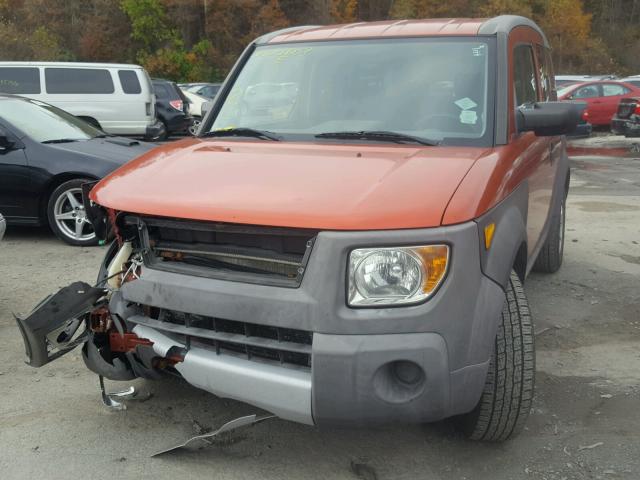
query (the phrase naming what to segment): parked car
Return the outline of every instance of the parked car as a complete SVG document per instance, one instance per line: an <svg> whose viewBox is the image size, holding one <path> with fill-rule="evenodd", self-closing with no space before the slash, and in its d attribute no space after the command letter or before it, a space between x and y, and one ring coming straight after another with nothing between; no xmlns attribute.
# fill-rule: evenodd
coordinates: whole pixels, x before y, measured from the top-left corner
<svg viewBox="0 0 640 480"><path fill-rule="evenodd" d="M633 85L636 87L640 88L640 76L632 76L621 79L620 81Z"/></svg>
<svg viewBox="0 0 640 480"><path fill-rule="evenodd" d="M186 133L193 120L188 111L188 101L178 86L173 82L161 79L152 79L153 88L156 96L156 110L158 119L163 123L163 132L156 138L163 139L170 135Z"/></svg>
<svg viewBox="0 0 640 480"><path fill-rule="evenodd" d="M3 216L4 215L0 214L0 241L3 238L6 230L6 221Z"/></svg>
<svg viewBox="0 0 640 480"><path fill-rule="evenodd" d="M203 106L207 103L211 101L207 98L191 92L184 90L182 92L188 101L187 105L189 115L192 117L192 122L188 129L189 133L192 135L196 134L200 125L203 114Z"/></svg>
<svg viewBox="0 0 640 480"><path fill-rule="evenodd" d="M611 129L614 134L619 135L623 135L626 137L640 137L640 96L633 98L627 98L621 99L616 113L611 122Z"/></svg>
<svg viewBox="0 0 640 480"><path fill-rule="evenodd" d="M609 126L621 99L640 95L640 88L628 83L613 81L595 81L572 85L558 91L558 100L578 100L586 103L590 124L598 126L604 125Z"/></svg>
<svg viewBox="0 0 640 480"><path fill-rule="evenodd" d="M523 17L503 16L495 18L363 23L346 26L301 27L263 35L245 50L204 120L198 136L156 148L105 178L91 189L92 219L100 224L106 217L116 226L117 240L109 249L98 277L110 287L90 289L76 282L19 323L33 367L48 363L47 336L71 322L63 309L51 314L53 304L85 305L73 313L89 327L82 353L90 370L112 379L157 378L166 370L213 394L245 401L285 419L308 424L369 425L382 422L427 422L455 416L463 431L473 439L502 441L520 432L531 409L535 375L533 325L522 284L530 269L554 273L562 264L569 167L563 135L574 130L585 105L554 101L550 46L537 24ZM70 350L79 331L68 326L57 352ZM279 86L271 104L267 101L266 84Z"/></svg>
<svg viewBox="0 0 640 480"><path fill-rule="evenodd" d="M591 81L606 80L615 80L617 77L614 75L556 75L555 78L556 87L561 87L563 88L568 86L571 84L582 83Z"/></svg>
<svg viewBox="0 0 640 480"><path fill-rule="evenodd" d="M209 99L214 99L219 90L222 84L212 83L188 83L184 84L179 84L179 87L185 90L205 97Z"/></svg>
<svg viewBox="0 0 640 480"><path fill-rule="evenodd" d="M148 74L141 66L126 64L115 64L56 62L0 62L0 93L16 94L48 103L66 111L111 134L142 136L152 138L158 135L161 126L156 119L153 94Z"/></svg>
<svg viewBox="0 0 640 480"><path fill-rule="evenodd" d="M101 178L134 157L148 150L151 146L131 139L111 136L70 114L38 100L32 100L17 96L0 94L0 208L9 224L48 225L59 238L72 245L92 245L98 242L91 225L87 220L82 200L81 184Z"/></svg>
<svg viewBox="0 0 640 480"><path fill-rule="evenodd" d="M583 115L578 123L576 128L573 132L568 134L569 137L574 138L587 138L592 134L593 128L592 124L588 122L588 112L583 112L587 115Z"/></svg>

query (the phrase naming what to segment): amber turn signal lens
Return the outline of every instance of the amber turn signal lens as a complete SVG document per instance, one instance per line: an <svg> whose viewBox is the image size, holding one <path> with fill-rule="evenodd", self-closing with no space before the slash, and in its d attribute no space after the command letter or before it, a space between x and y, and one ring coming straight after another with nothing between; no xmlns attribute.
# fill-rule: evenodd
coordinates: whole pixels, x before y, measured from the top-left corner
<svg viewBox="0 0 640 480"><path fill-rule="evenodd" d="M425 273L423 280L422 290L425 295L429 295L435 291L445 276L447 269L449 257L449 247L445 245L434 245L416 248L414 251L421 257Z"/></svg>
<svg viewBox="0 0 640 480"><path fill-rule="evenodd" d="M495 223L490 223L484 227L485 247L486 251L490 248L495 230Z"/></svg>

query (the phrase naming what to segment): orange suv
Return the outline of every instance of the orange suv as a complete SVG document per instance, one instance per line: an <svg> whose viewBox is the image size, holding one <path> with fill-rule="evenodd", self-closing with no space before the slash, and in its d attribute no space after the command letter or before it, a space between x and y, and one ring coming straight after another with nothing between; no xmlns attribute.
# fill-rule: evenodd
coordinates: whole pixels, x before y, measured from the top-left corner
<svg viewBox="0 0 640 480"><path fill-rule="evenodd" d="M241 400L288 420L309 424L366 425L383 422L429 422L453 416L471 439L504 440L521 430L530 409L534 388L534 334L522 282L532 268L551 273L561 267L569 167L563 135L574 130L584 106L557 102L548 42L538 26L524 17L503 16L491 19L395 21L336 26L292 28L258 37L242 54L203 121L198 136L156 148L85 189L87 210L98 235L116 234L94 287L77 282L59 292L19 322L31 364L39 367L82 343L86 365L99 375L113 379L158 378L166 371L218 396Z"/></svg>

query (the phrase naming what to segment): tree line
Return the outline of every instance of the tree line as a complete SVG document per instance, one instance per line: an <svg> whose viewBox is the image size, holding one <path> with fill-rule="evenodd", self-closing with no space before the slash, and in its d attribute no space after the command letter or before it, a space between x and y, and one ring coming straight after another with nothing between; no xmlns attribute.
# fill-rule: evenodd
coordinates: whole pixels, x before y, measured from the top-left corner
<svg viewBox="0 0 640 480"><path fill-rule="evenodd" d="M506 13L523 15L534 19L545 31L552 46L556 72L594 74L640 74L640 0L307 0L0 0L0 60L90 61L140 63L154 76L181 81L217 81L222 80L244 47L254 38L264 33L292 25L341 23L406 18L461 17L487 17Z"/></svg>

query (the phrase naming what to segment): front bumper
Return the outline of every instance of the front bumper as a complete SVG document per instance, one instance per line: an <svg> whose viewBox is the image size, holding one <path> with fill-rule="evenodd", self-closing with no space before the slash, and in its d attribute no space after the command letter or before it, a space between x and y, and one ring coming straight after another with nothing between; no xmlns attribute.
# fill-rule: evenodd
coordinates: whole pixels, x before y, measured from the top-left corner
<svg viewBox="0 0 640 480"><path fill-rule="evenodd" d="M160 378L159 369L171 368L189 383L219 396L240 400L295 422L322 425L366 425L390 422L429 422L471 411L478 402L483 389L505 295L501 285L484 274L481 268L478 224L472 223L422 230L362 232L319 232L299 288L244 283L155 269L142 265L134 277L109 296L107 290L78 283L71 285L37 307L28 318L18 320L31 366L41 366L64 354L85 340L82 356L90 370L111 379ZM349 308L346 304L346 272L348 255L353 248L373 246L439 244L451 245L449 272L435 295L424 304L390 308ZM133 346L119 350L111 342L113 336L134 342ZM109 333L108 322L115 323L119 333ZM107 262L116 253L114 248L108 249ZM81 325L89 327L79 337Z"/></svg>
<svg viewBox="0 0 640 480"><path fill-rule="evenodd" d="M481 395L504 299L504 290L480 271L478 226L472 222L462 225L422 230L359 232L320 232L316 240L300 288L290 288L242 283L194 276L143 267L138 279L125 283L119 293L111 298L110 311L123 319L131 331L152 341L155 355L162 357L176 351L186 352L174 369L190 383L222 397L234 398L270 411L283 418L307 424L367 424L393 421L412 422L433 421L471 411ZM434 297L420 305L390 308L349 308L345 302L347 257L354 247L382 245L412 245L444 242L452 246L451 263L447 277ZM148 317L142 305L235 322L312 332L310 368L280 364L238 354L221 352L216 347L190 343L193 338L219 338L221 334L206 332L188 325L179 326ZM398 373L398 365L412 367L415 381L408 381ZM246 336L232 341L249 342L254 337Z"/></svg>

